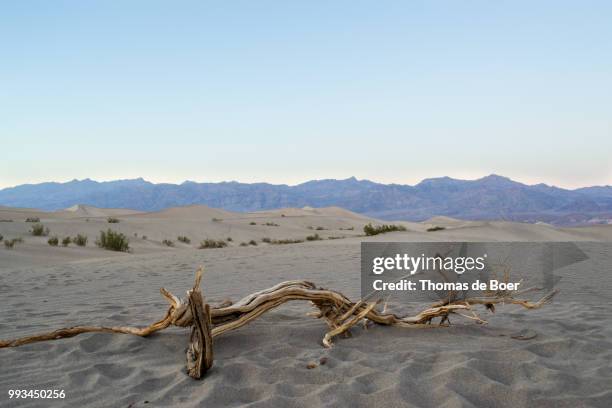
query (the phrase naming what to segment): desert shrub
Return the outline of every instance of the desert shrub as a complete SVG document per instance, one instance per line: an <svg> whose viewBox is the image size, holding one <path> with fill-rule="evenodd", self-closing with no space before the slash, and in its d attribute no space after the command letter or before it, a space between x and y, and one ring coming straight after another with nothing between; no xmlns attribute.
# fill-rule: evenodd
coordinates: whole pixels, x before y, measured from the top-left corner
<svg viewBox="0 0 612 408"><path fill-rule="evenodd" d="M149 238L145 235L143 235L142 238L143 240L147 240Z"/></svg>
<svg viewBox="0 0 612 408"><path fill-rule="evenodd" d="M314 227L312 226L308 226L307 229L312 230L314 230Z"/></svg>
<svg viewBox="0 0 612 408"><path fill-rule="evenodd" d="M244 242L241 242L240 245L241 247L245 247L248 246L248 243Z"/></svg>
<svg viewBox="0 0 612 408"><path fill-rule="evenodd" d="M279 240L272 240L271 243L272 244L276 245L291 244L301 243L305 241L297 239L296 239L283 239Z"/></svg>
<svg viewBox="0 0 612 408"><path fill-rule="evenodd" d="M314 241L323 239L319 236L320 235L316 233L314 234L306 237L307 242L308 241Z"/></svg>
<svg viewBox="0 0 612 408"><path fill-rule="evenodd" d="M200 249L218 248L222 248L227 246L226 242L222 240L207 239L202 241L201 242L199 248Z"/></svg>
<svg viewBox="0 0 612 408"><path fill-rule="evenodd" d="M428 232L433 232L443 230L445 230L445 227L438 226L434 226L427 229Z"/></svg>
<svg viewBox="0 0 612 408"><path fill-rule="evenodd" d="M121 221L117 218L113 217L108 217L107 220L108 223L118 223Z"/></svg>
<svg viewBox="0 0 612 408"><path fill-rule="evenodd" d="M258 245L256 241L254 240L250 240L248 244L253 246L257 246Z"/></svg>
<svg viewBox="0 0 612 408"><path fill-rule="evenodd" d="M328 239L329 240L343 239L346 237L342 236L329 236Z"/></svg>
<svg viewBox="0 0 612 408"><path fill-rule="evenodd" d="M67 247L71 242L71 238L69 237L64 237L62 240L62 246Z"/></svg>
<svg viewBox="0 0 612 408"><path fill-rule="evenodd" d="M273 222L267 222L263 225L267 226L271 226L276 227L280 226L280 225Z"/></svg>
<svg viewBox="0 0 612 408"><path fill-rule="evenodd" d="M217 218L212 218L212 221L215 222L219 222L223 221L223 219Z"/></svg>
<svg viewBox="0 0 612 408"><path fill-rule="evenodd" d="M267 243L271 243L272 240L268 237L264 237L263 239L262 237L262 242Z"/></svg>
<svg viewBox="0 0 612 408"><path fill-rule="evenodd" d="M49 238L48 241L47 241L50 246L58 246L59 242L59 240L57 236L53 236Z"/></svg>
<svg viewBox="0 0 612 408"><path fill-rule="evenodd" d="M177 239L178 241L186 244L190 244L191 242L190 238L189 238L186 236L178 236Z"/></svg>
<svg viewBox="0 0 612 408"><path fill-rule="evenodd" d="M135 232L133 235L135 235L133 236L137 238L138 237L138 233Z"/></svg>
<svg viewBox="0 0 612 408"><path fill-rule="evenodd" d="M249 225L257 225L256 222L250 222Z"/></svg>
<svg viewBox="0 0 612 408"><path fill-rule="evenodd" d="M40 223L35 223L32 227L30 232L35 236L47 236L49 233L49 228L44 227L44 225Z"/></svg>
<svg viewBox="0 0 612 408"><path fill-rule="evenodd" d="M168 239L164 239L162 242L163 245L170 247L174 247L175 245L173 241Z"/></svg>
<svg viewBox="0 0 612 408"><path fill-rule="evenodd" d="M40 218L38 217L30 217L26 218L25 222L34 223L38 223L40 222Z"/></svg>
<svg viewBox="0 0 612 408"><path fill-rule="evenodd" d="M78 246L86 246L88 240L87 236L81 234L77 234L77 236L72 239L73 243L74 243Z"/></svg>
<svg viewBox="0 0 612 408"><path fill-rule="evenodd" d="M0 243L2 241L4 237L2 236L4 235L0 234Z"/></svg>
<svg viewBox="0 0 612 408"><path fill-rule="evenodd" d="M285 217L285 214L281 214L281 217Z"/></svg>
<svg viewBox="0 0 612 408"><path fill-rule="evenodd" d="M21 238L14 238L10 240L7 239L3 241L6 248L7 249L12 249L16 243L23 243L23 239Z"/></svg>
<svg viewBox="0 0 612 408"><path fill-rule="evenodd" d="M123 234L109 229L106 231L100 231L99 237L96 241L96 246L109 250L124 252L129 252L129 239Z"/></svg>
<svg viewBox="0 0 612 408"><path fill-rule="evenodd" d="M231 237L227 237L226 241L227 240L229 242L233 242L233 239Z"/></svg>
<svg viewBox="0 0 612 408"><path fill-rule="evenodd" d="M363 229L365 234L368 236L378 235L379 234L397 231L406 231L405 227L401 225L386 224L374 226L370 223L365 225Z"/></svg>

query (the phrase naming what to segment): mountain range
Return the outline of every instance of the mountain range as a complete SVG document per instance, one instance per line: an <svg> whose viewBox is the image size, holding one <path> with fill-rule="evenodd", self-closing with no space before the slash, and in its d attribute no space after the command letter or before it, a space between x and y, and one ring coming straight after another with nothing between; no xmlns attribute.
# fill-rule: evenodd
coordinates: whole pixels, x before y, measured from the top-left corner
<svg viewBox="0 0 612 408"><path fill-rule="evenodd" d="M527 222L545 222L557 225L578 225L596 223L612 223L612 186L596 186L570 190L542 184L526 185L498 175L492 175L475 180L461 180L448 177L426 179L416 185L384 184L354 178L315 180L293 186L262 183L242 183L236 182L202 183L187 181L180 184L153 183L140 179L99 182L88 179L60 183L54 182L21 185L0 190L0 205L55 210L81 204L107 208L127 208L146 211L154 211L172 207L199 204L236 211L254 211L288 207L316 207L337 206L379 219L420 221L440 215L463 219L500 220Z"/></svg>

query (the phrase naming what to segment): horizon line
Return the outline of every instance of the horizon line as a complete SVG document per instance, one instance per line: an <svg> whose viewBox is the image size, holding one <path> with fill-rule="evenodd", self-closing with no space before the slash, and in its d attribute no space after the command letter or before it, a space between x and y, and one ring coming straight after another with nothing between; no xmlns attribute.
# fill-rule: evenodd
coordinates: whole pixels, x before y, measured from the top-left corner
<svg viewBox="0 0 612 408"><path fill-rule="evenodd" d="M569 188L543 182L535 183L528 183L494 173L471 179L456 178L449 176L427 177L414 184L391 182L388 183L365 178L360 179L354 176L343 178L322 178L308 179L304 181L291 184L289 183L275 183L267 181L259 181L249 182L234 180L208 181L198 181L186 179L180 182L169 182L148 180L141 176L133 178L101 179L94 179L87 177L81 179L75 178L64 181L46 181L30 183L24 183L7 186L0 186L0 191L23 186L31 186L50 183L63 184L74 182L92 181L98 183L106 183L124 181L135 181L140 180L155 185L168 184L177 186L188 183L205 184L237 183L240 184L267 184L277 186L282 186L295 187L309 182L330 180L339 181L344 181L353 179L357 181L362 181L385 185L390 185L409 186L413 187L429 180L450 179L450 180L471 182L493 177L504 179L520 184L533 187L539 185L566 190L577 190L582 188L597 187L612 187L612 184L588 185L584 185L580 187Z"/></svg>

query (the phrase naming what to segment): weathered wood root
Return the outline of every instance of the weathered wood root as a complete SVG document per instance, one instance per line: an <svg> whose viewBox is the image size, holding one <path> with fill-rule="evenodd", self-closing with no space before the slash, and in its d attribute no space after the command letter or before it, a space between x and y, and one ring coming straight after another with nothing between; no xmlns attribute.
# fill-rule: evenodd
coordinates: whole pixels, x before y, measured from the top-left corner
<svg viewBox="0 0 612 408"><path fill-rule="evenodd" d="M437 317L446 322L450 314L456 314L485 323L471 308L476 305L482 305L494 312L494 306L500 304L516 304L528 309L536 309L547 303L556 295L557 291L551 292L537 302L515 299L508 295L470 298L451 302L440 302L413 316L403 316L376 310L376 302L367 303L363 300L355 303L339 292L316 287L313 283L306 281L288 281L249 295L234 304L227 302L216 307L210 307L201 296L199 285L202 274L200 269L196 276L196 282L184 301L162 288L160 291L170 304L165 316L160 320L144 328L91 326L80 326L65 328L46 333L9 340L0 341L0 348L14 347L36 342L72 337L82 333L101 332L131 334L145 337L170 326L189 327L194 325L194 314L196 318L196 340L198 352L203 353L202 366L208 368L212 365L212 339L244 326L264 313L289 301L300 300L310 301L318 310L313 316L324 319L330 329L323 339L323 345L330 347L332 338L340 334L347 333L350 328L365 319L378 324L409 328L425 327ZM472 316L460 313L468 309ZM210 352L210 357L205 356Z"/></svg>
<svg viewBox="0 0 612 408"><path fill-rule="evenodd" d="M212 325L209 305L204 303L204 299L200 291L199 286L201 278L201 269L196 275L196 282L193 289L188 292L190 308L193 318L193 324L190 339L190 343L187 352L187 369L188 375L195 379L199 379L203 377L207 370L211 368L213 364L213 343L211 331Z"/></svg>

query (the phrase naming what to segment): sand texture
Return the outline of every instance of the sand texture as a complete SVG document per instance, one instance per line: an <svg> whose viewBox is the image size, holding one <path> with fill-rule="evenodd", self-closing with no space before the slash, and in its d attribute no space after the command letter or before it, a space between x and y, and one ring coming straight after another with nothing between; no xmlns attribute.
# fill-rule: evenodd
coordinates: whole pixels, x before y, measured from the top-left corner
<svg viewBox="0 0 612 408"><path fill-rule="evenodd" d="M108 334L85 334L73 338L0 350L0 407L68 406L73 407L232 407L348 407L612 407L612 273L610 269L612 226L560 229L549 226L498 222L467 222L438 217L423 223L402 223L409 231L375 236L371 240L412 241L603 241L600 246L591 247L588 261L559 270L561 294L551 304L537 311L526 311L517 306L500 306L485 326L455 317L450 328L406 329L376 326L354 329L352 338L337 338L332 350L321 347L325 323L306 316L309 304L294 302L268 313L247 326L214 340L215 365L202 382L186 376L184 357L189 335L186 329L172 328L147 338ZM144 325L161 318L167 306L158 291L162 285L180 296L191 286L195 269L202 264L207 267L201 289L210 303L243 296L288 279L306 279L324 287L336 289L355 299L359 297L360 244L363 225L371 220L341 209L290 209L242 214L196 206L171 209L155 213L98 209L82 206L53 214L0 207L0 218L14 222L0 222L0 233L6 238L24 238L12 251L0 246L0 338L11 338L78 324L113 325ZM46 237L31 237L25 217L36 216L58 237L86 234L91 242L85 247L50 247ZM133 252L128 254L105 251L92 245L99 230L111 227L128 235ZM66 400L8 400L8 389L65 389ZM317 232L324 240L285 245L265 244L261 239L302 239ZM233 238L227 248L197 250L200 240ZM179 234L191 237L190 245L176 241ZM432 225L447 227L443 231L426 232ZM323 358L326 363L310 369L306 366ZM107 224L108 215L121 219L118 224ZM175 247L164 246L162 239L173 239ZM250 240L259 241L257 246L239 246Z"/></svg>

